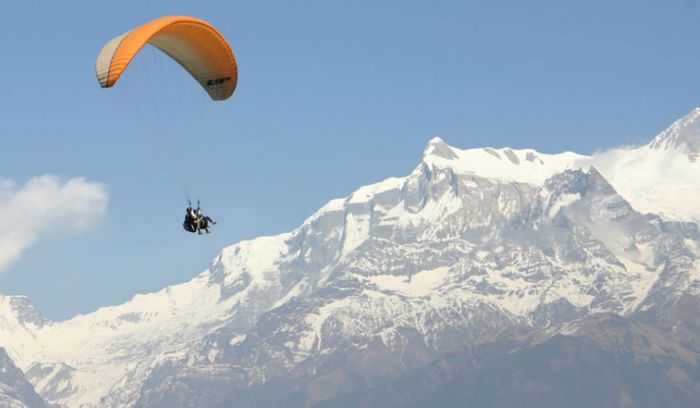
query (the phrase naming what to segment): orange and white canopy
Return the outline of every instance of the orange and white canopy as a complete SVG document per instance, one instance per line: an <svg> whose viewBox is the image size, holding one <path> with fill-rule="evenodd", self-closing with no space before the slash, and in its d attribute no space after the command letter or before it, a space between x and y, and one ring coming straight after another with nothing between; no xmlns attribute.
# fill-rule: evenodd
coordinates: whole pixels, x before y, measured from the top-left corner
<svg viewBox="0 0 700 408"><path fill-rule="evenodd" d="M214 100L225 100L233 94L237 81L237 64L231 48L224 37L208 22L193 17L181 16L168 16L155 19L109 41L102 49L97 58L96 67L97 78L103 88L112 87L137 54L147 43L156 47L174 59L189 72Z"/></svg>

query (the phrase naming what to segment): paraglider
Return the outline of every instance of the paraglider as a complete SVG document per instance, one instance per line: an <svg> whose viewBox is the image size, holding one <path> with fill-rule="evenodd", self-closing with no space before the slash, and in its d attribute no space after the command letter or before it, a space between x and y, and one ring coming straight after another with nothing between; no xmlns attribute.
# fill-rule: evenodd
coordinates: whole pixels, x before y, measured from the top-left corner
<svg viewBox="0 0 700 408"><path fill-rule="evenodd" d="M226 100L232 95L236 87L238 74L236 60L229 44L222 34L208 22L194 17L184 16L168 16L155 19L114 38L105 44L98 55L96 63L96 75L101 88L110 88L114 86L125 71L146 44L152 45L170 57L180 65L195 79L214 101ZM192 209L191 202L186 211L183 227L187 231L200 234L204 231L208 234L210 226L217 223L202 213L198 203L197 209Z"/></svg>
<svg viewBox="0 0 700 408"><path fill-rule="evenodd" d="M183 224L183 228L189 232L196 232L201 235L203 229L207 234L210 233L209 228L209 224L215 225L217 223L208 216L204 215L202 211L198 201L197 205L197 209L193 209L191 203L187 203L189 204L186 210L185 217Z"/></svg>

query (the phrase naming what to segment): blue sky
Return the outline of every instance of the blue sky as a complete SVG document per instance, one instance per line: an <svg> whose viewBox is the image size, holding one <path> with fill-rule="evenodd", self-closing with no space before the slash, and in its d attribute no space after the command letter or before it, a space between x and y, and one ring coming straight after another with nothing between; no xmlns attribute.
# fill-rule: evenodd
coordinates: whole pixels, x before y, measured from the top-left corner
<svg viewBox="0 0 700 408"><path fill-rule="evenodd" d="M581 1L490 1L256 1L184 2L128 1L109 8L104 2L5 2L0 7L3 90L0 94L0 178L14 181L20 189L31 178L50 173L65 181L77 177L103 184L110 199L103 216L84 232L45 229L19 259L0 273L0 293L29 295L48 318L60 320L191 278L204 269L220 249L237 241L291 230L331 198L345 196L358 186L409 173L418 163L426 141L437 135L456 147L528 147L551 153L567 150L587 153L620 145L645 143L672 121L700 104L700 4L690 1ZM239 86L229 102L212 103L183 70L157 52L146 50L113 89L101 90L93 74L96 55L107 40L155 17L176 14L193 15L212 22L229 39L239 64ZM220 222L214 234L200 238L181 230L185 192L201 197L205 209Z"/></svg>

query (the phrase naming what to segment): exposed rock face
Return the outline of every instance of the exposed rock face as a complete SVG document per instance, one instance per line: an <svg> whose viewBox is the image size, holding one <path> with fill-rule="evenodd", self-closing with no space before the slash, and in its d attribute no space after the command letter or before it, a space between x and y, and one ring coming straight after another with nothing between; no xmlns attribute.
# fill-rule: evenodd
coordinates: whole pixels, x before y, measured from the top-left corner
<svg viewBox="0 0 700 408"><path fill-rule="evenodd" d="M33 387L25 377L20 369L16 367L3 348L0 348L0 406L6 408L44 408L46 405L40 396L35 392Z"/></svg>

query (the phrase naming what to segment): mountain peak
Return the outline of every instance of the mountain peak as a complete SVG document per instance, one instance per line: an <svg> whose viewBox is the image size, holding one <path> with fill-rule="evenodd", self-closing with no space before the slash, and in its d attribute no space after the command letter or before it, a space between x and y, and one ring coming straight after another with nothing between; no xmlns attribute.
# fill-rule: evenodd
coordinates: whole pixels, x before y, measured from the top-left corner
<svg viewBox="0 0 700 408"><path fill-rule="evenodd" d="M13 316L17 321L23 325L29 323L41 328L48 321L44 318L43 318L29 298L25 296L12 296L0 295L0 312L4 311L6 316Z"/></svg>
<svg viewBox="0 0 700 408"><path fill-rule="evenodd" d="M688 154L693 162L700 154L700 107L697 107L687 114L674 122L665 130L655 137L649 146L654 149L659 150L674 150L683 152Z"/></svg>
<svg viewBox="0 0 700 408"><path fill-rule="evenodd" d="M429 140L424 151L424 157L432 156L439 157L444 159L451 160L458 159L457 155L450 146L445 143L440 137L434 137Z"/></svg>

